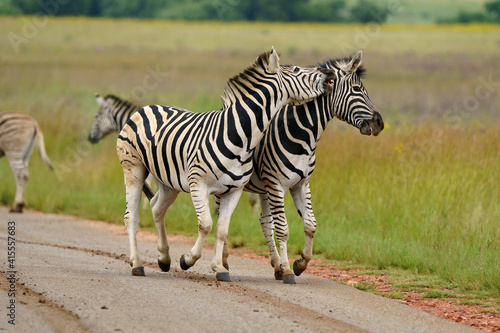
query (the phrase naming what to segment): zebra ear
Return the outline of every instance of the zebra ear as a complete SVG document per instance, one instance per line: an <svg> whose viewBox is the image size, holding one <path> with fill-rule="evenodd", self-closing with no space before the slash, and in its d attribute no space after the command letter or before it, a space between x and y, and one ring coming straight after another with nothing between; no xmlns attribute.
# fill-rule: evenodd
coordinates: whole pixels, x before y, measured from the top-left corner
<svg viewBox="0 0 500 333"><path fill-rule="evenodd" d="M343 69L346 73L354 73L361 64L362 60L362 51L359 51L351 60Z"/></svg>
<svg viewBox="0 0 500 333"><path fill-rule="evenodd" d="M105 103L104 99L98 94L94 95L96 96L96 100L99 106L103 106Z"/></svg>
<svg viewBox="0 0 500 333"><path fill-rule="evenodd" d="M267 70L271 73L278 73L279 69L279 56L273 46L269 57L268 66Z"/></svg>

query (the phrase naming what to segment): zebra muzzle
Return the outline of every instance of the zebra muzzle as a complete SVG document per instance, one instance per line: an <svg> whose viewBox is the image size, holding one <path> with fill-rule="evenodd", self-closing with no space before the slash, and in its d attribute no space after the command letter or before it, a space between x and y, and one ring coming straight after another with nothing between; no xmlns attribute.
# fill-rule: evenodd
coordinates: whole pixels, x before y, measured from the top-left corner
<svg viewBox="0 0 500 333"><path fill-rule="evenodd" d="M379 112L375 111L373 113L373 118L368 120L364 120L361 124L360 128L359 129L361 134L366 135L370 135L377 136L384 128L384 123L382 118Z"/></svg>

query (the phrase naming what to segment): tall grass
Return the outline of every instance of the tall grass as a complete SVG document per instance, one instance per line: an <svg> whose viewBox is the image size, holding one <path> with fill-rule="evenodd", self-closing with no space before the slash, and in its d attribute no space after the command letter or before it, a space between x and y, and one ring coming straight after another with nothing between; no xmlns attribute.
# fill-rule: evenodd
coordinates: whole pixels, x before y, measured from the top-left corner
<svg viewBox="0 0 500 333"><path fill-rule="evenodd" d="M357 133L329 133L318 150L319 161L317 171L312 180L313 195L319 223L316 250L331 258L338 258L370 263L381 267L396 266L423 272L436 273L450 281L467 288L483 288L500 290L500 262L498 256L500 249L500 191L497 186L500 176L495 171L500 160L498 122L487 127L471 127L456 129L427 124L414 131L388 130L378 139L361 138ZM331 180L328 186L321 186L327 179ZM436 133L440 133L439 138L431 139Z"/></svg>
<svg viewBox="0 0 500 333"><path fill-rule="evenodd" d="M134 100L141 105L156 103L181 106L198 112L218 109L226 80L248 66L258 54L274 45L281 54L282 63L311 64L328 58L346 55L346 45L352 46L349 50L363 49L368 75L363 81L386 122L386 128L378 138L361 136L357 130L334 120L317 148L317 168L311 180L313 205L318 223L314 246L315 255L385 267L396 266L423 273L434 273L463 288L500 291L500 202L498 166L500 161L499 81L500 77L499 27L479 25L462 26L406 25L366 26L315 24L197 23L123 20L63 19L50 18L16 53L7 38L0 38L0 110L17 110L33 115L39 122L45 134L47 150L58 170L51 173L35 154L31 161L27 194L28 208L106 220L121 224L125 207L123 176L115 151L116 135L112 135L95 146L86 141L97 108L93 93L111 93ZM252 216L244 195L232 218L229 243L234 246L249 246L266 250L257 216ZM196 234L196 216L188 194L181 194L167 213L166 221L168 233ZM287 195L286 206L290 229L290 256L297 254L303 245L303 225ZM0 160L0 202L5 205L12 204L15 188L14 180L5 158ZM23 26L33 18L0 17L0 35L22 34ZM149 210L143 210L141 225L151 229L154 225ZM155 82L150 79L151 70L161 74ZM492 82L485 91L483 80ZM363 41L360 37L364 32L369 38Z"/></svg>

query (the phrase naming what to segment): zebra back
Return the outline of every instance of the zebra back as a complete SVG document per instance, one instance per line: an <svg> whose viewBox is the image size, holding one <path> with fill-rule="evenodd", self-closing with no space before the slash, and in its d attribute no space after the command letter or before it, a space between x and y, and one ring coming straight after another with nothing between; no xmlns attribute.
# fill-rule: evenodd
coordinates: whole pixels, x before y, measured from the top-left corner
<svg viewBox="0 0 500 333"><path fill-rule="evenodd" d="M26 114L15 112L0 112L0 157L9 153L13 153L20 156L19 159L22 163L27 163L24 153L27 151L31 152L35 144L35 139L37 134L38 126L35 119Z"/></svg>
<svg viewBox="0 0 500 333"><path fill-rule="evenodd" d="M94 122L90 130L89 137L89 141L92 143L96 143L109 134L113 132L118 133L124 126L132 114L140 108L137 105L131 102L122 99L116 96L109 94L104 98L97 94L96 95L96 101L100 107L95 116Z"/></svg>
<svg viewBox="0 0 500 333"><path fill-rule="evenodd" d="M19 167L27 167L31 154L35 146L36 146L42 160L50 169L54 169L53 165L45 150L44 138L43 133L37 121L29 115L17 112L0 112L0 157L6 154L13 170Z"/></svg>

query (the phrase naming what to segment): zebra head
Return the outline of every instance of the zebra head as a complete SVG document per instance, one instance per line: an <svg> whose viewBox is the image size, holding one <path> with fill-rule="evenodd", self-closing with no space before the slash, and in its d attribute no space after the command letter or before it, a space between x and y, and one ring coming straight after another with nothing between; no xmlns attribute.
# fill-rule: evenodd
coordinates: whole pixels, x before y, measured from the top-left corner
<svg viewBox="0 0 500 333"><path fill-rule="evenodd" d="M284 98L287 104L299 105L307 102L326 93L332 92L333 87L334 71L324 67L321 68L316 66L308 68L299 67L294 65L280 65L278 53L272 47L272 51L261 54L257 59L256 63L252 69L253 71L264 70L258 76L267 80L274 85L273 90L278 93L280 99ZM251 75L249 69L237 77L243 78ZM271 89L271 84L269 84L269 89Z"/></svg>
<svg viewBox="0 0 500 333"><path fill-rule="evenodd" d="M264 100L266 105L264 115L265 119L265 123L259 120L259 129L263 130L268 123L281 108L288 104L297 105L304 104L316 98L332 91L334 82L335 74L333 70L323 67L316 66L308 68L304 68L292 65L280 65L278 55L273 47L271 52L265 52L259 55L253 65L229 80L222 97L223 104L223 108L227 108L236 103L238 99L243 96L250 98L249 103L262 106Z"/></svg>
<svg viewBox="0 0 500 333"><path fill-rule="evenodd" d="M330 69L323 67L313 67L305 68L292 65L280 65L281 75L284 91L288 92L289 96L289 105L299 105L310 101L319 96L332 92L334 83L335 72Z"/></svg>
<svg viewBox="0 0 500 333"><path fill-rule="evenodd" d="M362 57L362 53L360 50L354 57L345 59L331 59L317 66L335 70L335 76L331 98L334 115L338 118L358 128L363 135L372 135L377 136L384 128L384 123L380 114L376 109L369 96L361 80L365 71L361 65Z"/></svg>
<svg viewBox="0 0 500 333"><path fill-rule="evenodd" d="M115 118L115 112L119 104L124 102L117 97L112 95L108 95L104 98L97 94L96 95L96 100L100 108L96 113L94 122L90 130L89 136L88 138L90 142L94 144L99 142L102 138L109 134L113 132L119 132L121 128L120 124L118 124Z"/></svg>

